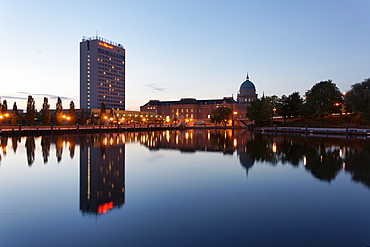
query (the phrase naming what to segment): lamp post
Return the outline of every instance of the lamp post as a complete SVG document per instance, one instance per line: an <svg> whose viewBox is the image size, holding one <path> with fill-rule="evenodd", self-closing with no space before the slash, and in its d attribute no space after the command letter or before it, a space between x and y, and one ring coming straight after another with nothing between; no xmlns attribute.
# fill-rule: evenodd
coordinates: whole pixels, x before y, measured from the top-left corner
<svg viewBox="0 0 370 247"><path fill-rule="evenodd" d="M232 125L235 126L236 117L238 113L237 111L233 111L233 118L232 122L233 120Z"/></svg>

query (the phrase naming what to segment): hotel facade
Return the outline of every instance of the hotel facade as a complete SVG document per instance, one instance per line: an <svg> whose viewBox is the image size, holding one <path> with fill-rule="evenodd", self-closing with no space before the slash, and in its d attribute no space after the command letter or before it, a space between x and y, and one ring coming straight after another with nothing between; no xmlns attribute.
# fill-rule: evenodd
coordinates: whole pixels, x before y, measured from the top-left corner
<svg viewBox="0 0 370 247"><path fill-rule="evenodd" d="M125 48L121 45L107 40L100 37L84 37L80 43L80 107L87 110L100 108L103 101L107 109L125 110Z"/></svg>

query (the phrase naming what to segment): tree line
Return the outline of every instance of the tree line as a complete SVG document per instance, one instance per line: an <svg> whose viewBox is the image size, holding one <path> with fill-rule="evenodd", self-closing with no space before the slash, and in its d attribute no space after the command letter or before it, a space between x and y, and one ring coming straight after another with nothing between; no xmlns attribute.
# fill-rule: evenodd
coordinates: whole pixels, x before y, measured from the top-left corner
<svg viewBox="0 0 370 247"><path fill-rule="evenodd" d="M303 117L307 119L319 119L323 120L326 116L335 113L340 114L344 112L348 112L360 117L364 122L369 123L370 121L370 78L369 78L360 83L353 84L350 90L343 95L332 80L321 81L312 86L312 88L305 93L304 97L300 96L300 92L294 92L288 96L284 95L280 97L274 96L264 96L252 102L250 106L248 107L246 116L251 120L253 120L256 126L264 126L271 125L274 116L281 116L285 120L291 118Z"/></svg>
<svg viewBox="0 0 370 247"><path fill-rule="evenodd" d="M42 108L39 113L36 111L35 102L34 98L29 94L27 101L26 114L19 114L18 108L16 102L14 102L12 111L9 115L8 111L7 102L5 99L2 104L0 101L1 116L0 117L3 124L7 124L16 125L18 124L35 125L37 120L43 125L49 125L53 120L57 125L61 125L64 122L71 125L77 123L75 105L73 101L70 102L68 111L64 112L62 105L62 101L59 96L57 99L55 114L53 117L50 110L50 105L47 97L44 97ZM80 122L85 123L85 111L83 108L81 116Z"/></svg>

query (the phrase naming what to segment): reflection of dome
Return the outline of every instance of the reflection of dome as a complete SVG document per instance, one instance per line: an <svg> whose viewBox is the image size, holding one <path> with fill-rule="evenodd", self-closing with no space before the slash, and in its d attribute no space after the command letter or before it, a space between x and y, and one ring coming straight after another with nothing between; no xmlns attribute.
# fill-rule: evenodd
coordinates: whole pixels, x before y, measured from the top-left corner
<svg viewBox="0 0 370 247"><path fill-rule="evenodd" d="M247 74L246 80L241 84L240 89L241 90L256 90L254 85L253 82L252 83L249 79L249 77Z"/></svg>
<svg viewBox="0 0 370 247"><path fill-rule="evenodd" d="M246 168L247 175L248 175L248 171L254 164L254 160L251 159L249 154L245 152L240 152L239 155L239 160L241 165L245 168Z"/></svg>

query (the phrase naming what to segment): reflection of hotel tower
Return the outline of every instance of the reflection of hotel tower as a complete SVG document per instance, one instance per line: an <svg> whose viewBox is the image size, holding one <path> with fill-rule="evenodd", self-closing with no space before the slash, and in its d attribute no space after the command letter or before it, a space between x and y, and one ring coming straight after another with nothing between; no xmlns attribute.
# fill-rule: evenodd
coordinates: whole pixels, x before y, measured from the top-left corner
<svg viewBox="0 0 370 247"><path fill-rule="evenodd" d="M88 143L83 149L81 146L80 157L80 209L83 213L94 214L98 214L105 213L109 210L116 207L120 208L125 203L125 147L123 143L118 143L118 138L114 139L113 137L108 138L100 137L101 138L91 139L91 143Z"/></svg>

